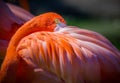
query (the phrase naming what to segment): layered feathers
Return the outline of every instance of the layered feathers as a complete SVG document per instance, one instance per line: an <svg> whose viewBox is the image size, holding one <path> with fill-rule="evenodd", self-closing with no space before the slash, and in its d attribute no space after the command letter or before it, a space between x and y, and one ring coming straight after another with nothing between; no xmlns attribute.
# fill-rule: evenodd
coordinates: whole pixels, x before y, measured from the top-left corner
<svg viewBox="0 0 120 83"><path fill-rule="evenodd" d="M50 12L50 13L43 14L39 16L34 17L34 18L26 23L21 27L20 27L12 38L9 44L7 51L6 56L1 68L0 77L0 81L3 83L38 83L42 82L43 83L92 83L104 83L108 82L110 83L117 82L115 83L120 82L119 78L120 74L120 53L106 38L99 34L95 32L78 28L79 27L71 26L63 26L59 25L62 23L65 24L65 20L59 15L55 13ZM59 19L61 23L56 24L55 19Z"/></svg>

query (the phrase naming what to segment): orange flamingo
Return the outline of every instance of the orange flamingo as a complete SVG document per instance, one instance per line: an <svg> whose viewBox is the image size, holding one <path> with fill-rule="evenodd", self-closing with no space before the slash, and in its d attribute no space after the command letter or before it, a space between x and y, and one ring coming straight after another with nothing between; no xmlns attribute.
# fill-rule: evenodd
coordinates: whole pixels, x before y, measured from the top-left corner
<svg viewBox="0 0 120 83"><path fill-rule="evenodd" d="M10 39L11 39L12 36L19 27L27 21L31 19L32 17L33 19L33 15L21 8L13 5L11 4L7 4L6 6L6 3L1 0L0 1L0 57L4 57L2 56L4 55L8 44Z"/></svg>
<svg viewBox="0 0 120 83"><path fill-rule="evenodd" d="M120 82L119 75L120 77L120 52L105 38L101 35L95 32L78 28L79 27L71 26L67 26L65 20L59 15L55 13L49 12L35 17L21 26L13 36L8 46L6 56L1 67L0 78L1 83L111 83L116 82L114 83Z"/></svg>

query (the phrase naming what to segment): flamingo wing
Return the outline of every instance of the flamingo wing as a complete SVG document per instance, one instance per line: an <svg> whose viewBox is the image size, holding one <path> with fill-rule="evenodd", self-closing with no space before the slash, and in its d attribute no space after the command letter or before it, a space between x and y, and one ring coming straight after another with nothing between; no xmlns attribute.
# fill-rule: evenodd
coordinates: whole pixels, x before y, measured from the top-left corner
<svg viewBox="0 0 120 83"><path fill-rule="evenodd" d="M1 75L0 80L4 83L9 83L7 82L16 83L40 83L38 82L46 83L50 82L52 83L53 81L57 83L104 83L108 82L110 83L117 82L115 83L120 82L119 75L120 77L120 53L106 38L99 34L95 32L78 28L78 27L73 26L61 25L59 22L65 23L64 19L59 15L55 13L48 13L35 17L26 23L21 27L17 31L12 38L9 44L7 51L6 56L1 68ZM57 25L55 22L55 19L60 19L60 21L57 21ZM11 78L11 74L13 75Z"/></svg>
<svg viewBox="0 0 120 83"><path fill-rule="evenodd" d="M103 83L103 79L107 81L110 79L105 78L105 75L109 74L110 75L120 75L120 54L118 50L105 38L101 35L97 33L87 30L77 28L77 27L68 26L66 27L60 29L60 30L53 32L45 32L47 31L37 32L33 33L23 38L18 45L17 50L16 50L19 56L31 67L32 67L34 72L39 72L39 73L44 71L46 72L50 72L50 76L54 73L56 77L61 79L64 80L65 83L75 83L79 82L83 83L87 82L88 83L96 83L101 82Z"/></svg>

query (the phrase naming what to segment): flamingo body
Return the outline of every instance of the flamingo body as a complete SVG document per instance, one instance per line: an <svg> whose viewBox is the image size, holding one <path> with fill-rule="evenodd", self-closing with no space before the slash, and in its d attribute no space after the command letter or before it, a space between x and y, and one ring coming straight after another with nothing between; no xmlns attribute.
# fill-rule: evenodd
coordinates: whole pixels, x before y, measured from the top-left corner
<svg viewBox="0 0 120 83"><path fill-rule="evenodd" d="M108 82L110 83L117 82L115 83L120 82L119 75L120 77L120 53L106 38L99 34L95 32L83 29L77 28L79 27L63 25L61 27L61 23L65 24L65 20L59 15L55 13L49 12L51 13L46 13L39 16L37 16L32 19L19 28L12 38L9 44L6 55L5 59L2 65L0 74L0 79L1 83L9 83L7 82L14 83L41 83L39 82L46 83L98 83L104 83ZM54 19L58 19L61 21L56 24Z"/></svg>
<svg viewBox="0 0 120 83"><path fill-rule="evenodd" d="M56 75L56 77L60 78L66 82L64 83L79 83L77 82L83 83L87 82L88 83L99 83L99 82L103 83L108 81L111 82L108 75L108 77L107 79L105 75L109 74L110 75L114 75L117 77L119 74L120 76L120 66L119 68L120 63L119 58L120 60L120 55L118 50L107 40L99 34L88 30L80 29L76 27L70 26L68 26L54 32L43 32L45 31L37 32L33 33L23 38L18 45L17 50L18 55L31 67L35 70L39 70L36 72L42 72L41 69L44 71L50 72ZM112 82L117 80L117 82L119 78L115 78L117 79L112 79L111 78ZM119 72L118 74L116 73Z"/></svg>

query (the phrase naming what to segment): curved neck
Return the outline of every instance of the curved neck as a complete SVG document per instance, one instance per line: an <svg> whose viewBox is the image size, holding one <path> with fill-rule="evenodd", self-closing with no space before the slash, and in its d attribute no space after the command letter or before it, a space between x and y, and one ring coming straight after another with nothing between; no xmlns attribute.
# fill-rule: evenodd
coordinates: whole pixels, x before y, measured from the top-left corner
<svg viewBox="0 0 120 83"><path fill-rule="evenodd" d="M8 50L12 48L10 47L14 47L12 46L16 47L21 39L26 36L34 32L39 31L51 31L45 28L46 27L41 27L41 26L36 24L34 19L38 18L36 17L33 18L33 19L26 23L18 29L11 39L10 44L9 42Z"/></svg>
<svg viewBox="0 0 120 83"><path fill-rule="evenodd" d="M34 17L32 20L26 23L16 31L16 32L11 39L11 40L8 46L6 55L3 63L2 64L1 70L2 74L0 76L0 81L3 81L1 80L6 81L8 81L6 80L10 78L8 77L11 77L10 80L15 80L17 68L18 68L19 61L18 56L16 50L16 48L20 40L27 35L29 35L31 33L38 31L45 30L44 27L40 27L36 24L33 22L35 22L34 19ZM13 67L15 68L11 70L11 67ZM15 82L10 82L13 83ZM12 78L11 76L12 74Z"/></svg>

